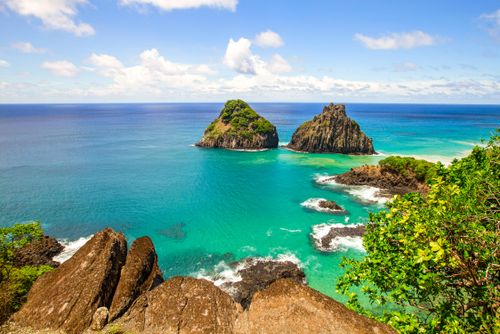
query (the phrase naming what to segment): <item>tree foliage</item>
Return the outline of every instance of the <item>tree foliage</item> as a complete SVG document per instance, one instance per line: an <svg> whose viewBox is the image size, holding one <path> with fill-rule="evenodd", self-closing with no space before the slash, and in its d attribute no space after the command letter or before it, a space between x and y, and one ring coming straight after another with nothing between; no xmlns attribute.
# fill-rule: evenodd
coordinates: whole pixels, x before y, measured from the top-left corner
<svg viewBox="0 0 500 334"><path fill-rule="evenodd" d="M370 215L370 223L363 238L363 244L368 254L361 260L345 259L342 265L347 269L338 283L339 290L350 297L349 304L354 309L388 323L403 333L498 333L500 329L500 215L500 157L499 136L494 136L486 147L476 147L469 156L455 161L447 168L442 167L436 171L427 196L413 193L395 197L393 201L387 204L387 209ZM383 314L374 314L361 305L358 294L359 288L368 298L370 302L385 306Z"/></svg>
<svg viewBox="0 0 500 334"><path fill-rule="evenodd" d="M22 248L30 243L43 237L43 232L39 222L32 222L23 224L16 224L10 227L0 228L0 324L7 319L9 315L19 309L32 285L37 278L46 272L53 268L47 265L37 266L17 266L15 259L16 251Z"/></svg>
<svg viewBox="0 0 500 334"><path fill-rule="evenodd" d="M424 182L428 182L435 177L437 172L442 166L441 164L435 164L431 162L424 160L420 159L416 159L412 157L391 156L379 161L379 165L384 168L395 171L400 174L405 175L410 172L414 173L417 180Z"/></svg>

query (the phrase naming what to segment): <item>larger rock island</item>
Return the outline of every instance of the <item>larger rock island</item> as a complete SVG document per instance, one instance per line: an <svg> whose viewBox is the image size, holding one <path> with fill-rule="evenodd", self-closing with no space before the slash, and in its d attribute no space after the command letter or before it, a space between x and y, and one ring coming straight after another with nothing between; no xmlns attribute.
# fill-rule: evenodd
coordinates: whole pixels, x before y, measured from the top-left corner
<svg viewBox="0 0 500 334"><path fill-rule="evenodd" d="M196 145L200 147L221 148L240 150L257 150L275 148L278 146L278 135L275 126L266 119L258 114L245 102L241 100L228 100L225 104L219 116L206 129L201 140Z"/></svg>
<svg viewBox="0 0 500 334"><path fill-rule="evenodd" d="M345 110L345 105L341 104L335 105L332 103L324 107L323 112L315 117L311 120L304 123L295 131L290 142L286 147L296 151L315 153L369 154L375 154L372 140L365 135L358 123L348 117Z"/></svg>

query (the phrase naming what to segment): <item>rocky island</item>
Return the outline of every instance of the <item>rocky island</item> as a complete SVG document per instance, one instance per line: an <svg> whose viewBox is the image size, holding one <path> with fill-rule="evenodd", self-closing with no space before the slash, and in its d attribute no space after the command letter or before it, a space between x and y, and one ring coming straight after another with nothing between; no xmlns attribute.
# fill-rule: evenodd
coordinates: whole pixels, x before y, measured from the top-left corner
<svg viewBox="0 0 500 334"><path fill-rule="evenodd" d="M278 135L275 126L266 119L258 114L245 102L241 100L228 100L225 104L218 118L213 121L206 129L201 140L195 145L200 147L221 148L240 150L256 150L276 148L278 145Z"/></svg>
<svg viewBox="0 0 500 334"><path fill-rule="evenodd" d="M245 260L246 272L239 272L241 280L233 283L234 294L228 294L208 280L189 277L174 277L164 281L157 262L157 255L151 240L147 237L136 239L128 251L125 237L109 228L97 233L67 261L38 279L29 292L26 303L0 329L1 333L150 333L336 333L375 334L396 333L389 326L355 313L336 301L306 286L303 272L290 263L284 262Z"/></svg>
<svg viewBox="0 0 500 334"><path fill-rule="evenodd" d="M295 131L290 142L286 147L293 150L302 152L319 153L364 154L368 155L376 153L373 146L371 138L370 140L360 128L358 123L348 117L345 110L345 105L341 104L335 105L332 103L324 107L323 112L315 117L311 120L304 123Z"/></svg>

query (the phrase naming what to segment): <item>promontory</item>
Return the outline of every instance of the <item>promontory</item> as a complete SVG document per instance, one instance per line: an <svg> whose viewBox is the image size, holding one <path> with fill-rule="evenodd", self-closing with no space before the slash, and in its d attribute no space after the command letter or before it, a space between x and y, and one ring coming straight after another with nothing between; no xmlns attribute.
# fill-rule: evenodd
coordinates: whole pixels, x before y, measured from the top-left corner
<svg viewBox="0 0 500 334"><path fill-rule="evenodd" d="M206 129L201 140L196 145L200 147L221 148L240 150L255 150L275 148L278 146L278 135L275 126L266 119L258 114L245 102L241 100L228 100L225 104L219 116Z"/></svg>
<svg viewBox="0 0 500 334"><path fill-rule="evenodd" d="M315 117L311 120L304 123L295 131L290 142L286 147L296 151L315 153L331 153L354 154L375 154L375 152L372 141L361 129L358 123L348 117L345 110L345 105L341 104L335 105L332 103L324 107L323 112Z"/></svg>

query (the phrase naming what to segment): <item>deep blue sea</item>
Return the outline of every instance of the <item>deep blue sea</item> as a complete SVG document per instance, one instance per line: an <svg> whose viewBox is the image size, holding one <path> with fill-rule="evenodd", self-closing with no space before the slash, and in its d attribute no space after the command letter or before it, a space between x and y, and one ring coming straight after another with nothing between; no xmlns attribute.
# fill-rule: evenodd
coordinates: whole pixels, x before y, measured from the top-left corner
<svg viewBox="0 0 500 334"><path fill-rule="evenodd" d="M482 139L487 139L500 124L500 106L468 105L347 104L347 112L373 140L378 156L348 156L332 154L303 154L281 149L259 152L240 152L217 149L200 149L192 145L201 138L204 128L218 115L223 104L110 104L0 105L0 226L32 220L40 220L47 234L70 241L85 237L108 226L123 232L130 242L139 236L148 235L154 240L165 276L182 275L205 276L217 271L220 279L231 279L227 263L249 256L295 259L303 266L311 286L335 298L335 283L341 272L338 266L343 256L361 257L364 253L352 240L335 252L326 254L315 250L310 238L313 226L326 223L366 223L368 212L381 209L381 204L368 201L371 194L364 189L350 190L318 184L315 180L324 175L339 174L359 165L374 163L390 154L409 155L448 163L455 157L465 156ZM323 104L253 103L252 107L278 127L281 144L287 143L297 125L322 111ZM348 210L348 215L330 215L305 208L300 204L311 198L333 199Z"/></svg>

